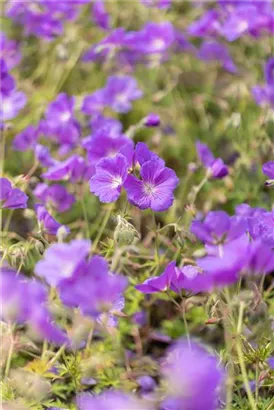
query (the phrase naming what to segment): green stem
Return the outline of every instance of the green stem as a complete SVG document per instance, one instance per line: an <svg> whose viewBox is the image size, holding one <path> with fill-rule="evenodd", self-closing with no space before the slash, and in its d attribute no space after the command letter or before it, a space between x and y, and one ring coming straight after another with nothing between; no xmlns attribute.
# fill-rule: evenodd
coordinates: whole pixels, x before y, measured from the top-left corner
<svg viewBox="0 0 274 410"><path fill-rule="evenodd" d="M5 374L4 372L5 377L9 377L8 376L10 370L12 358L13 351L14 345L13 327L11 325L10 329L11 333L11 339L8 353L7 362L6 360Z"/></svg>
<svg viewBox="0 0 274 410"><path fill-rule="evenodd" d="M110 205L108 211L107 211L103 220L99 231L93 243L93 245L92 250L95 251L103 233L106 226L113 210L114 208L114 203Z"/></svg>
<svg viewBox="0 0 274 410"><path fill-rule="evenodd" d="M184 324L186 333L186 335L189 347L191 348L191 343L189 330L187 321L185 313L185 308L180 305L173 297L169 292L170 291L166 291L167 294L171 301L177 306L180 311L181 312Z"/></svg>
<svg viewBox="0 0 274 410"><path fill-rule="evenodd" d="M89 223L88 216L85 204L85 201L83 196L81 196L81 203L84 217L86 230L86 234L88 238L90 238Z"/></svg>

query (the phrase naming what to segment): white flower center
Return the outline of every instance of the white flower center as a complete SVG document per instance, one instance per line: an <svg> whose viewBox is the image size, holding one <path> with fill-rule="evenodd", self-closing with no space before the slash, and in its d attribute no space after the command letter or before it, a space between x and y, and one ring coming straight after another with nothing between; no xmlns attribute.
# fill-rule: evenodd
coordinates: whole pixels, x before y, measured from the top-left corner
<svg viewBox="0 0 274 410"><path fill-rule="evenodd" d="M117 188L122 184L122 180L121 176L117 175L118 176L113 177L111 185L112 188Z"/></svg>
<svg viewBox="0 0 274 410"><path fill-rule="evenodd" d="M67 122L71 117L71 113L69 112L64 112L61 116L60 118L62 122Z"/></svg>
<svg viewBox="0 0 274 410"><path fill-rule="evenodd" d="M2 101L2 109L4 114L7 114L11 112L13 107L13 106L10 100L8 100L4 101L6 100Z"/></svg>
<svg viewBox="0 0 274 410"><path fill-rule="evenodd" d="M148 195L153 195L155 193L156 189L156 187L151 183L147 182L145 183L144 184L144 192Z"/></svg>
<svg viewBox="0 0 274 410"><path fill-rule="evenodd" d="M165 43L163 39L159 38L157 39L155 39L152 43L153 48L157 50L158 51L162 50L165 46Z"/></svg>

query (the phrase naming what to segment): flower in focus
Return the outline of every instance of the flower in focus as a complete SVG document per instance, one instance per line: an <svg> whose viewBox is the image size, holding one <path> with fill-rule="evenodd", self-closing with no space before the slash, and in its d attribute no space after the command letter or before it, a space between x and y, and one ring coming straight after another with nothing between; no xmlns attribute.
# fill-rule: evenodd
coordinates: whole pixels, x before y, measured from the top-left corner
<svg viewBox="0 0 274 410"><path fill-rule="evenodd" d="M150 208L154 211L159 212L167 210L172 204L174 200L173 192L178 185L179 181L175 173L172 169L163 166L162 162L157 160L150 160L143 164L140 171L141 180L132 174L128 175L124 185L125 190L126 190L129 202L141 209L146 209Z"/></svg>
<svg viewBox="0 0 274 410"><path fill-rule="evenodd" d="M173 399L177 406L176 409L197 410L218 410L218 401L221 385L224 379L224 371L219 365L217 357L210 353L202 346L193 341L189 342L183 339L177 342L169 351L163 367L163 372L167 380L168 398ZM165 409L170 409L164 405L161 407Z"/></svg>
<svg viewBox="0 0 274 410"><path fill-rule="evenodd" d="M73 274L78 265L87 257L90 250L91 242L87 240L74 240L69 243L57 243L50 246L46 251L43 259L36 264L35 268L35 272L38 276L42 277L52 286L56 286L60 283L62 279L66 278L70 278Z"/></svg>
<svg viewBox="0 0 274 410"><path fill-rule="evenodd" d="M5 267L1 267L1 279L0 284L1 290L2 304L1 315L4 320L13 322L30 324L31 329L35 331L41 339L46 339L53 343L62 344L67 341L66 335L54 324L46 305L47 303L47 294L46 289L40 282L33 280L29 280L9 267L3 266Z"/></svg>
<svg viewBox="0 0 274 410"><path fill-rule="evenodd" d="M27 205L28 197L24 192L17 188L13 188L10 182L10 181L5 178L0 178L0 196L1 208L17 209L20 208L27 208Z"/></svg>
<svg viewBox="0 0 274 410"><path fill-rule="evenodd" d="M122 155L119 154L113 158L104 158L96 165L96 169L95 174L91 177L90 182L90 190L97 196L98 196L101 202L113 202L117 200L120 195L122 187L127 177L128 173L128 164L126 158Z"/></svg>
<svg viewBox="0 0 274 410"><path fill-rule="evenodd" d="M209 170L210 174L213 178L220 178L220 179L228 175L228 169L221 158L215 158L213 154L209 149L206 144L204 144L199 141L197 141L196 146L196 148L199 159L204 166Z"/></svg>
<svg viewBox="0 0 274 410"><path fill-rule="evenodd" d="M176 262L170 262L163 272L160 276L154 277L148 279L143 283L135 286L137 290L138 290L143 293L147 294L159 292L165 292L165 291L170 289L170 286L173 281L176 281L178 274L178 270L176 267Z"/></svg>
<svg viewBox="0 0 274 410"><path fill-rule="evenodd" d="M47 210L44 205L40 204L36 204L38 205L35 205L35 210L39 225L42 231L48 234L53 235L57 235L59 230L59 229L63 228L66 235L70 232L69 228L61 224L54 219Z"/></svg>

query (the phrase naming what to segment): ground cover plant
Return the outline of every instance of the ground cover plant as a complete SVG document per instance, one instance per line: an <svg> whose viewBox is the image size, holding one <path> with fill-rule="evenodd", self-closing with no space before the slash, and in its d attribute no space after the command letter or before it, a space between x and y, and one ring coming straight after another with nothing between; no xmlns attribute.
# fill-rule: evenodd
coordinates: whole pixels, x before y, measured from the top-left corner
<svg viewBox="0 0 274 410"><path fill-rule="evenodd" d="M1 63L1 175L0 181L1 227L1 392L3 409L156 410L270 410L274 408L274 251L273 187L274 183L274 59L273 55L274 9L272 1L238 0L197 1L153 0L7 0L2 4Z"/></svg>

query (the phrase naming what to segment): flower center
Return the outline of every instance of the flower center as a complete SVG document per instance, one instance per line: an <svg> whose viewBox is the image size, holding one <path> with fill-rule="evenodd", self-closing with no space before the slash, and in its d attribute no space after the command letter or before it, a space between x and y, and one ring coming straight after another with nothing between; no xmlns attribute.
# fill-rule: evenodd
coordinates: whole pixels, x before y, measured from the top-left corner
<svg viewBox="0 0 274 410"><path fill-rule="evenodd" d="M118 176L113 177L111 185L112 188L117 188L122 184L122 180L121 176L117 175Z"/></svg>
<svg viewBox="0 0 274 410"><path fill-rule="evenodd" d="M148 195L153 195L155 192L156 188L152 183L148 182L147 182L145 183L144 184L144 192Z"/></svg>
<svg viewBox="0 0 274 410"><path fill-rule="evenodd" d="M71 115L71 113L67 111L68 112L64 112L61 116L61 120L62 122L66 122L70 119Z"/></svg>

